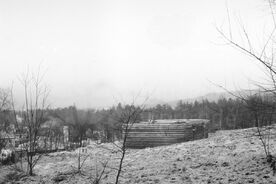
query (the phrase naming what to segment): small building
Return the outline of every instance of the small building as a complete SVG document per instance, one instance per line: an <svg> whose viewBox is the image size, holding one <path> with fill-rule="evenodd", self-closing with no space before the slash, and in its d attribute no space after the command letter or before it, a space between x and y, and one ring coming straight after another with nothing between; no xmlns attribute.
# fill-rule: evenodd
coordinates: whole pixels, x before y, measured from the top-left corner
<svg viewBox="0 0 276 184"><path fill-rule="evenodd" d="M131 148L140 148L160 146L189 141L206 138L208 137L208 128L209 120L203 119L170 119L166 120L154 120L147 122L142 122L133 124L129 130L127 136L126 143L126 147ZM124 134L125 136L125 131Z"/></svg>

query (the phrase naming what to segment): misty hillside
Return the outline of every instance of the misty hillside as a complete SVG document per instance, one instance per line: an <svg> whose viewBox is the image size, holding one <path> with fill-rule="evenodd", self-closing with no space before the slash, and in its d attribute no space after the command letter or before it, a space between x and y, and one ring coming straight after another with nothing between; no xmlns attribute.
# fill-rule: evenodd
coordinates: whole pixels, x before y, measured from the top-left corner
<svg viewBox="0 0 276 184"><path fill-rule="evenodd" d="M239 90L237 91L223 92L219 92L209 93L205 94L205 95L192 98L188 98L180 99L172 101L165 102L165 101L157 99L151 99L148 101L149 107L153 107L157 105L158 104L167 104L171 106L172 107L176 107L177 103L181 100L183 102L192 103L196 101L201 102L204 100L208 100L210 102L216 102L220 99L224 98L227 99L231 98L233 99L237 98L234 96L240 96L245 97L253 94L258 91L256 90Z"/></svg>

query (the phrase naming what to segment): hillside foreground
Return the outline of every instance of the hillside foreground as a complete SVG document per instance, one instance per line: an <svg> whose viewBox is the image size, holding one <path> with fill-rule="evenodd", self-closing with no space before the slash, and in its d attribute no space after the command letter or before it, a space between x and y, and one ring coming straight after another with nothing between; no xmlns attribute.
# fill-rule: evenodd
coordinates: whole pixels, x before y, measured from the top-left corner
<svg viewBox="0 0 276 184"><path fill-rule="evenodd" d="M274 176L272 170L267 162L259 139L254 135L255 129L245 129L243 130L219 131L210 135L209 138L200 140L187 142L166 146L142 149L132 149L128 150L124 163L123 172L119 182L123 184L142 183L152 184L157 183L165 184L170 183L180 184L193 183L198 184L203 183L218 184L233 183L237 184L252 183L276 183L276 175ZM36 176L31 177L27 176L21 178L16 183L78 183L92 183L96 173L100 173L102 168L102 162L108 161L108 165L102 177L101 183L114 183L116 171L118 167L118 159L120 155L116 150L116 146L110 143L99 145L95 144L87 146L83 151L81 159L87 158L84 163L80 173L76 173L77 161L79 150L51 153L42 157L35 168ZM0 173L2 173L2 182L4 182L4 173L15 169L11 166L7 166L0 169ZM271 147L272 153L276 153L275 138L273 138Z"/></svg>

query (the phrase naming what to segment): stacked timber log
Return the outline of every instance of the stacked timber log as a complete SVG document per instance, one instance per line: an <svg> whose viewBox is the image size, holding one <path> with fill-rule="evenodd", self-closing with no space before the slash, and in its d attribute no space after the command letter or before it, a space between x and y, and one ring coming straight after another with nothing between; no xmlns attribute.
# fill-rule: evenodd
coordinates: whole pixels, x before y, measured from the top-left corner
<svg viewBox="0 0 276 184"><path fill-rule="evenodd" d="M157 120L146 122L134 123L127 133L123 133L127 136L126 143L126 147L131 148L139 148L152 147L166 145L193 140L207 138L208 136L208 128L209 120L201 119L172 119L168 120Z"/></svg>

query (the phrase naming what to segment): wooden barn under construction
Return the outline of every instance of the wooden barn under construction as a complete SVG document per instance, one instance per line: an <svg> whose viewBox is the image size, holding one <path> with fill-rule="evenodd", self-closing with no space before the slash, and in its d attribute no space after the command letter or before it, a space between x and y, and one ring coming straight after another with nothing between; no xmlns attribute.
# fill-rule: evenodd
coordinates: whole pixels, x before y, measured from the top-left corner
<svg viewBox="0 0 276 184"><path fill-rule="evenodd" d="M208 128L209 120L203 119L168 119L166 120L154 120L147 122L142 122L133 124L129 130L127 134L126 147L131 148L140 148L160 146L194 140L206 138L208 137Z"/></svg>

